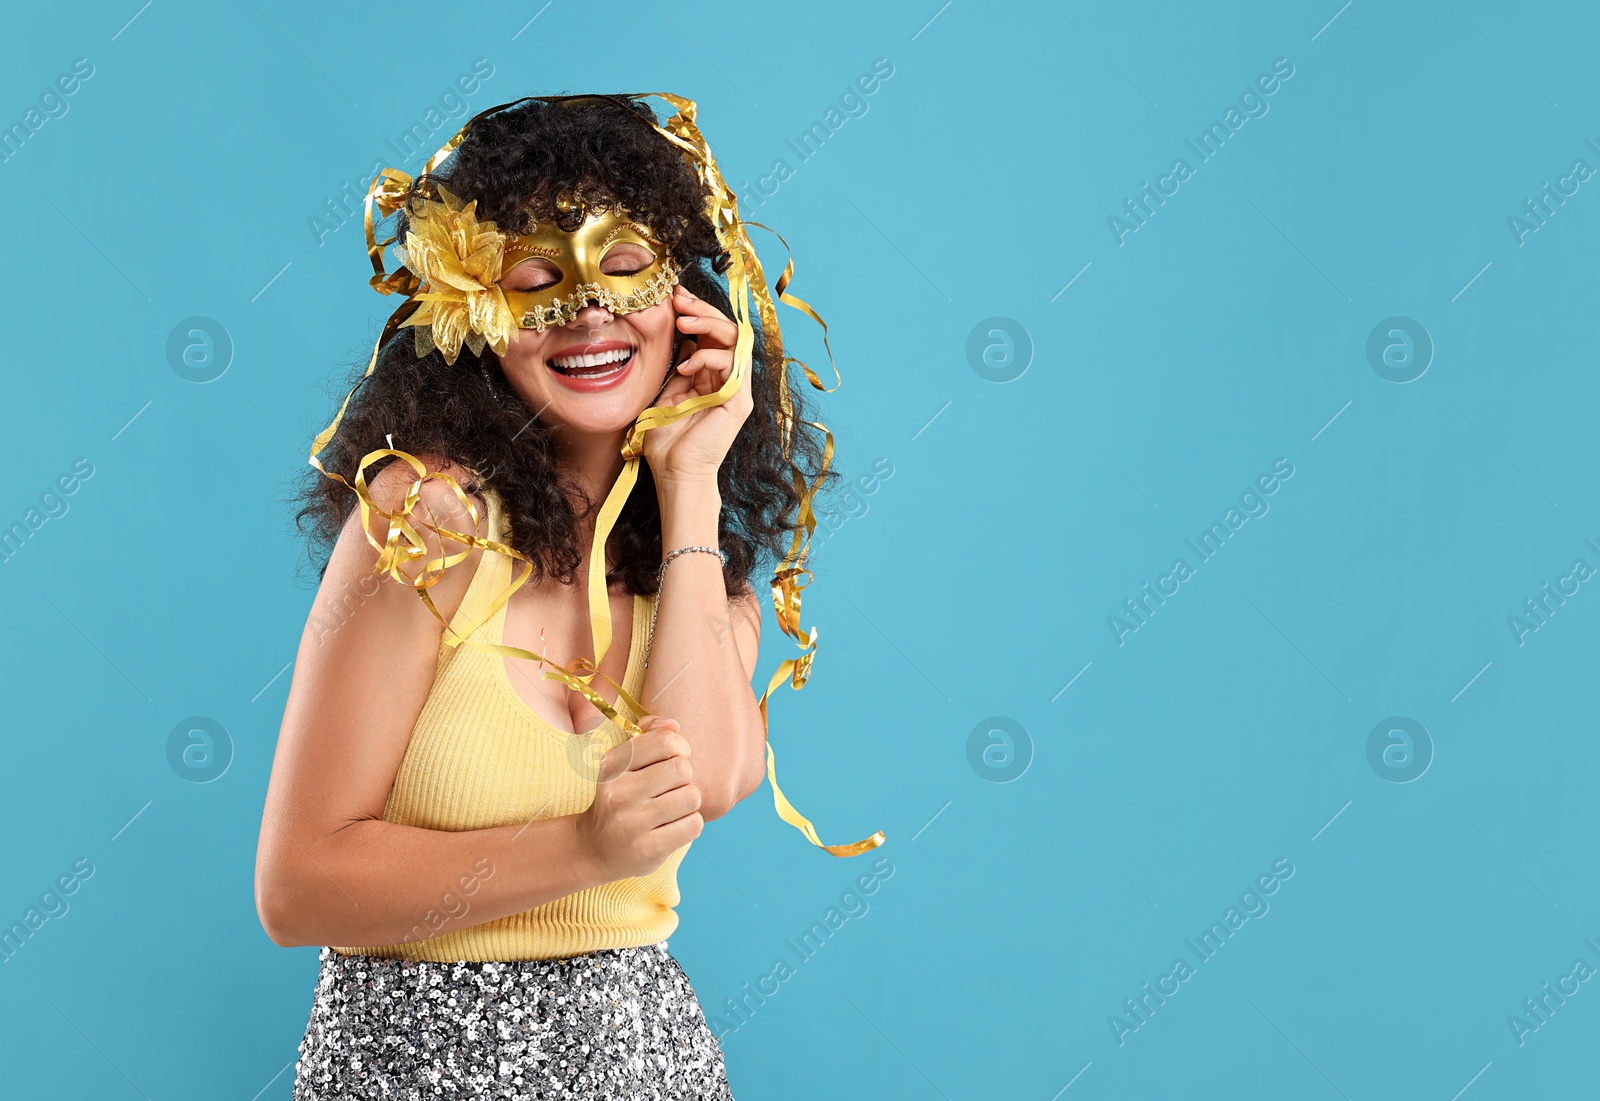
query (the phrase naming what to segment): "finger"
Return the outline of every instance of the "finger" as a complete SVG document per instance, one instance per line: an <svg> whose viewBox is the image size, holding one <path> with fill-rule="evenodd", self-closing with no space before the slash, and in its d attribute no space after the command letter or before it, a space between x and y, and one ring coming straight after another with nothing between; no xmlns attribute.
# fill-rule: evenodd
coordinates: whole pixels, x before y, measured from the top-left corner
<svg viewBox="0 0 1600 1101"><path fill-rule="evenodd" d="M699 352L679 367L680 376L692 379L694 393L705 395L717 392L726 384L733 371L732 353L725 350L707 349L703 357ZM753 396L749 381L750 374L747 370L724 405L731 412L748 414L753 406Z"/></svg>
<svg viewBox="0 0 1600 1101"><path fill-rule="evenodd" d="M636 737L624 744L632 748L630 769L641 770L661 761L678 756L688 757L688 742L678 732L676 720L662 719L662 725ZM624 748L620 744L616 749Z"/></svg>
<svg viewBox="0 0 1600 1101"><path fill-rule="evenodd" d="M687 757L674 756L657 762L633 773L632 780L636 791L645 798L653 798L682 787L692 786L693 772Z"/></svg>
<svg viewBox="0 0 1600 1101"><path fill-rule="evenodd" d="M738 334L738 326L729 316L716 306L694 296L680 285L679 293L672 299L680 329L684 331L705 331L714 334L715 338L731 345Z"/></svg>
<svg viewBox="0 0 1600 1101"><path fill-rule="evenodd" d="M677 719L656 713L646 713L640 722L641 730L659 738L664 732L675 732L679 730L681 725Z"/></svg>
<svg viewBox="0 0 1600 1101"><path fill-rule="evenodd" d="M667 723L676 724L676 720L657 714L646 714L637 725L644 731L659 727L660 724Z"/></svg>
<svg viewBox="0 0 1600 1101"><path fill-rule="evenodd" d="M690 784L663 793L652 800L651 809L655 824L663 824L677 820L700 809L702 802L702 797L698 788Z"/></svg>
<svg viewBox="0 0 1600 1101"><path fill-rule="evenodd" d="M673 299L675 310L681 314L686 314L727 319L727 315L715 306L695 295L681 284L677 284Z"/></svg>
<svg viewBox="0 0 1600 1101"><path fill-rule="evenodd" d="M719 312L714 316L709 316L694 314L680 314L677 319L677 326L680 331L690 334L703 335L709 340L732 349L738 337L738 326Z"/></svg>
<svg viewBox="0 0 1600 1101"><path fill-rule="evenodd" d="M597 784L607 784L628 772L631 764L632 756L632 743L635 739L631 739L605 752L601 758L595 777Z"/></svg>
<svg viewBox="0 0 1600 1101"><path fill-rule="evenodd" d="M700 348L697 341L694 337L684 337L677 343L675 364L680 364Z"/></svg>
<svg viewBox="0 0 1600 1101"><path fill-rule="evenodd" d="M709 370L719 373L722 382L732 370L734 360L732 351L724 348L699 348L677 365L677 371L681 374L695 374L702 370Z"/></svg>
<svg viewBox="0 0 1600 1101"><path fill-rule="evenodd" d="M704 821L701 813L694 812L656 827L650 833L660 832L676 841L679 847L688 844L699 837L703 829Z"/></svg>

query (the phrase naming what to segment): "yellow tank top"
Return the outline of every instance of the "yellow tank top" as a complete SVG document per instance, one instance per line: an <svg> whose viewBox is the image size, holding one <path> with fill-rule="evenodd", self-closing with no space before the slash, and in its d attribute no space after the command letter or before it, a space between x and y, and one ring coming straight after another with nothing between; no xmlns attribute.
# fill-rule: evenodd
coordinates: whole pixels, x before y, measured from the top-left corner
<svg viewBox="0 0 1600 1101"><path fill-rule="evenodd" d="M441 643L434 681L415 726L381 816L385 821L438 830L469 830L522 823L583 812L595 797L594 769L604 751L626 739L623 730L608 718L592 733L576 737L532 712L513 686L501 655ZM652 873L587 889L523 912L462 928L459 918L470 919L472 895L461 890L441 898L401 944L334 948L339 953L446 962L556 958L656 943L677 928L677 869L689 847L685 844ZM483 621L486 606L512 579L513 559L484 551L451 627L461 633L483 620L471 639L502 643L505 606ZM635 594L632 636L624 688L637 699L645 676L644 650L654 598ZM503 507L493 489L484 489L489 538L503 540ZM486 862L462 871L467 880L484 876ZM611 700L611 686L596 676L594 687ZM433 935L449 919L450 931ZM532 662L524 662L532 675L539 675Z"/></svg>

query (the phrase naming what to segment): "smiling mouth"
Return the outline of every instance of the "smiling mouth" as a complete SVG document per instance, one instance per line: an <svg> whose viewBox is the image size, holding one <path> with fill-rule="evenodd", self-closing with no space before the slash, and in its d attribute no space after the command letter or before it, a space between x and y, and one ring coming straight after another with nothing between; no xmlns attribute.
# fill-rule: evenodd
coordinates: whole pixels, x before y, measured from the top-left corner
<svg viewBox="0 0 1600 1101"><path fill-rule="evenodd" d="M568 377L598 380L619 374L627 368L634 353L634 348L622 348L589 355L575 355L554 357L548 361L548 367Z"/></svg>

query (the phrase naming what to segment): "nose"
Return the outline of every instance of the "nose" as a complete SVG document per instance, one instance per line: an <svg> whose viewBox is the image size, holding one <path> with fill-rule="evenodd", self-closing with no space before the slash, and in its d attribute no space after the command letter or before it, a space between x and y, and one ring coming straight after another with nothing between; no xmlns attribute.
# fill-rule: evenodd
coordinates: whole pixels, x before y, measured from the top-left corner
<svg viewBox="0 0 1600 1101"><path fill-rule="evenodd" d="M581 308L574 319L572 324L577 327L591 329L611 322L615 315L608 309L591 300Z"/></svg>

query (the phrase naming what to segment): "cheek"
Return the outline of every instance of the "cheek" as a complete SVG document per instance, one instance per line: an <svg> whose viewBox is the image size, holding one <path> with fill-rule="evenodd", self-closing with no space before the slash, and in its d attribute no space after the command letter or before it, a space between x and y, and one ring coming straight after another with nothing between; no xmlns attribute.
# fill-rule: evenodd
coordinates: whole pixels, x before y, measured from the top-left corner
<svg viewBox="0 0 1600 1101"><path fill-rule="evenodd" d="M546 339L546 334L541 334L529 329L516 328L512 334L506 358L518 362L529 361L537 358L541 347Z"/></svg>
<svg viewBox="0 0 1600 1101"><path fill-rule="evenodd" d="M668 302L626 316L632 323L652 361L664 366L671 355L676 335L676 315Z"/></svg>
<svg viewBox="0 0 1600 1101"><path fill-rule="evenodd" d="M669 300L633 314L632 319L635 327L645 339L670 343L674 338L676 326L676 315Z"/></svg>
<svg viewBox="0 0 1600 1101"><path fill-rule="evenodd" d="M513 333L504 361L510 366L519 369L531 369L544 363L546 355L554 351L563 343L571 343L563 338L559 330L548 330L541 332L531 329L516 328Z"/></svg>

